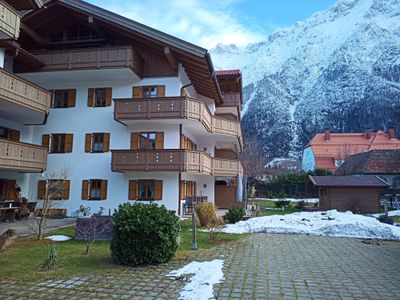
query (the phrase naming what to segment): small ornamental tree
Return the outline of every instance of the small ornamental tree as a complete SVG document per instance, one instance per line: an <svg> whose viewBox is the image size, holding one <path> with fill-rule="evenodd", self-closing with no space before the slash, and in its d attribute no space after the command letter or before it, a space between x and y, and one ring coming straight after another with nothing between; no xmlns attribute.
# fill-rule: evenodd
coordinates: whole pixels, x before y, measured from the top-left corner
<svg viewBox="0 0 400 300"><path fill-rule="evenodd" d="M111 253L114 259L119 263L125 265L139 265L158 264L166 262L173 258L178 247L178 238L180 230L179 220L174 211L167 210L165 206L159 206L155 204L145 204L137 203L135 204L125 203L120 205L113 215L113 238L111 244Z"/></svg>
<svg viewBox="0 0 400 300"><path fill-rule="evenodd" d="M96 240L100 237L105 233L111 231L111 223L109 218L103 218L100 216L93 216L90 218L83 218L79 220L79 224L76 225L76 232L85 242L85 254L89 254L89 251L95 240Z"/></svg>

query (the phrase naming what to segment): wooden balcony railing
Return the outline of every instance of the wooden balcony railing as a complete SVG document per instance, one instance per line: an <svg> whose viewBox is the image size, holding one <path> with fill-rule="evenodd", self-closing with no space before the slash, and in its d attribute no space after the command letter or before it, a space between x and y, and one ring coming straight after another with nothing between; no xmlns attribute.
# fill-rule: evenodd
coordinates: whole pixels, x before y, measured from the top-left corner
<svg viewBox="0 0 400 300"><path fill-rule="evenodd" d="M60 71L93 69L122 68L129 68L133 71L141 78L143 74L143 61L136 49L130 46L116 46L114 47L90 48L85 48L62 50L51 50L31 51L34 55L45 63L46 66L34 72L47 71Z"/></svg>
<svg viewBox="0 0 400 300"><path fill-rule="evenodd" d="M51 100L51 92L44 89L34 84L4 70L0 68L0 98L13 103L29 108L33 110L45 113L49 111Z"/></svg>
<svg viewBox="0 0 400 300"><path fill-rule="evenodd" d="M2 1L0 1L0 32L3 34L0 34L0 39L18 39L19 35L20 27L20 22L21 16L14 8Z"/></svg>
<svg viewBox="0 0 400 300"><path fill-rule="evenodd" d="M147 171L184 172L223 176L237 176L242 173L241 164L238 160L217 159L202 151L194 151L175 149L149 150L141 149L143 150L112 150L112 162L111 166L113 172L134 172Z"/></svg>
<svg viewBox="0 0 400 300"><path fill-rule="evenodd" d="M241 139L241 128L239 122L234 121L215 116L211 113L206 103L201 100L188 97L160 97L156 98L143 98L115 99L114 119L126 125L127 121L136 120L161 119L188 119L198 121L202 123L207 131L214 133L234 136Z"/></svg>
<svg viewBox="0 0 400 300"><path fill-rule="evenodd" d="M0 170L13 170L23 172L41 172L45 170L47 166L47 150L41 146L30 144L11 141L3 139L0 139Z"/></svg>

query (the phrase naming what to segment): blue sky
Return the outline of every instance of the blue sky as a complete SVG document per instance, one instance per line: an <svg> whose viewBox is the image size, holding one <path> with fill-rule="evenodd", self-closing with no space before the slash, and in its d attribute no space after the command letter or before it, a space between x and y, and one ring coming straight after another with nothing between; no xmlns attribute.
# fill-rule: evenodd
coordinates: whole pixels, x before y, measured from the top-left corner
<svg viewBox="0 0 400 300"><path fill-rule="evenodd" d="M86 0L91 3L125 16L139 22L209 49L215 47L217 43L229 44L234 43L240 46L263 40L277 28L289 26L298 21L304 20L315 12L327 9L337 1L333 0L207 0L129 0Z"/></svg>

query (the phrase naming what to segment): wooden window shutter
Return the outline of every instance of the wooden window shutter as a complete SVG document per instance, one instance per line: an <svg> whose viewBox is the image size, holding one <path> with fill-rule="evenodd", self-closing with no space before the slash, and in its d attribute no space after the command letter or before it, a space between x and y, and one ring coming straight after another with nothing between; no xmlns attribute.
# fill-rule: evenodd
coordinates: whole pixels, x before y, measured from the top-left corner
<svg viewBox="0 0 400 300"><path fill-rule="evenodd" d="M46 190L46 180L39 180L38 183L38 189L37 198L39 199L43 199L45 198Z"/></svg>
<svg viewBox="0 0 400 300"><path fill-rule="evenodd" d="M82 182L82 186L81 199L86 200L89 198L89 180L83 180Z"/></svg>
<svg viewBox="0 0 400 300"><path fill-rule="evenodd" d="M131 200L137 200L138 197L137 192L138 191L137 187L138 181L136 180L129 180L129 190L128 199Z"/></svg>
<svg viewBox="0 0 400 300"><path fill-rule="evenodd" d="M193 150L193 143L189 138L188 140L188 144L187 148L190 150Z"/></svg>
<svg viewBox="0 0 400 300"><path fill-rule="evenodd" d="M73 134L65 134L65 147L64 151L65 153L69 153L72 152L73 144Z"/></svg>
<svg viewBox="0 0 400 300"><path fill-rule="evenodd" d="M187 188L186 192L187 196L191 197L192 195L193 197L193 192L192 187L193 183L194 182L190 181L188 182L187 183L186 188Z"/></svg>
<svg viewBox="0 0 400 300"><path fill-rule="evenodd" d="M75 107L76 103L76 89L69 89L68 92L67 106L70 107Z"/></svg>
<svg viewBox="0 0 400 300"><path fill-rule="evenodd" d="M110 133L104 133L103 138L103 152L108 152L110 148Z"/></svg>
<svg viewBox="0 0 400 300"><path fill-rule="evenodd" d="M19 142L20 138L20 131L16 130L10 129L10 140L13 141Z"/></svg>
<svg viewBox="0 0 400 300"><path fill-rule="evenodd" d="M180 149L185 149L185 136L182 134L181 133L180 140Z"/></svg>
<svg viewBox="0 0 400 300"><path fill-rule="evenodd" d="M131 133L131 150L134 150L139 149L139 133Z"/></svg>
<svg viewBox="0 0 400 300"><path fill-rule="evenodd" d="M16 184L16 180L12 180L8 179L9 180L5 180L6 187L6 191L5 195L7 200L16 200L17 197L15 189Z"/></svg>
<svg viewBox="0 0 400 300"><path fill-rule="evenodd" d="M89 107L93 107L94 105L94 95L95 89L93 88L89 88L88 91L88 105Z"/></svg>
<svg viewBox="0 0 400 300"><path fill-rule="evenodd" d="M107 106L111 106L112 100L112 88L106 88L106 98L105 105Z"/></svg>
<svg viewBox="0 0 400 300"><path fill-rule="evenodd" d="M156 132L155 137L155 149L164 149L164 132Z"/></svg>
<svg viewBox="0 0 400 300"><path fill-rule="evenodd" d="M162 200L162 183L164 183L160 180L154 180L154 200Z"/></svg>
<svg viewBox="0 0 400 300"><path fill-rule="evenodd" d="M102 180L101 183L101 193L100 198L101 200L105 200L107 197L107 180Z"/></svg>
<svg viewBox="0 0 400 300"><path fill-rule="evenodd" d="M157 96L160 97L165 97L165 85L161 85L157 86Z"/></svg>
<svg viewBox="0 0 400 300"><path fill-rule="evenodd" d="M70 187L70 180L64 180L62 181L62 185L61 198L64 199L69 199Z"/></svg>
<svg viewBox="0 0 400 300"><path fill-rule="evenodd" d="M50 149L50 136L49 134L45 134L43 135L42 136L42 146L48 150Z"/></svg>
<svg viewBox="0 0 400 300"><path fill-rule="evenodd" d="M185 187L185 181L180 181L180 198L181 200L185 199L186 190Z"/></svg>
<svg viewBox="0 0 400 300"><path fill-rule="evenodd" d="M141 87L134 86L132 90L133 99L134 98L141 98Z"/></svg>
<svg viewBox="0 0 400 300"><path fill-rule="evenodd" d="M92 148L91 150L92 142L92 134L88 133L86 134L85 135L85 152L91 152Z"/></svg>

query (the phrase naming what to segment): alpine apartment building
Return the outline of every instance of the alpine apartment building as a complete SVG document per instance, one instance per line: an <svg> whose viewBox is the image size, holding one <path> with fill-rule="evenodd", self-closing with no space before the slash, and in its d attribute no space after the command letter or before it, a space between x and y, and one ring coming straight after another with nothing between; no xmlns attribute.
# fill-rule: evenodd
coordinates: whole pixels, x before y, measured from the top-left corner
<svg viewBox="0 0 400 300"><path fill-rule="evenodd" d="M241 72L237 70L215 71L209 53L204 49L85 2L76 0L32 1L0 1L2 12L0 28L0 200L14 200L16 187L20 187L21 195L31 201L38 201L38 208L47 188L46 180L60 180L50 176L68 170L68 178L64 178L59 197L53 201L53 212L72 214L82 205L94 212L103 207L108 211L127 201L156 202L182 215L184 202L195 199L207 200L221 207L228 207L243 200L242 167L238 157L243 145L240 121L242 99Z"/></svg>

